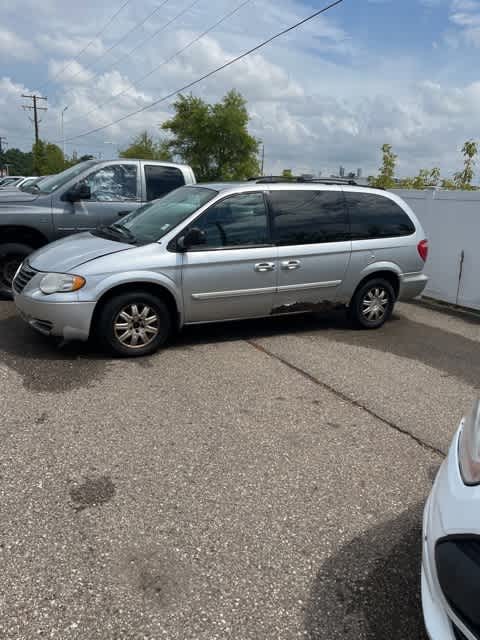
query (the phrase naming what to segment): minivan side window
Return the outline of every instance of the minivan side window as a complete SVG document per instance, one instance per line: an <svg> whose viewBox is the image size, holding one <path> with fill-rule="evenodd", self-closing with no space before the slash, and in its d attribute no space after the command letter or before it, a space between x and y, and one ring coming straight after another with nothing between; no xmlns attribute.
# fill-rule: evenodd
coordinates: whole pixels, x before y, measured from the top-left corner
<svg viewBox="0 0 480 640"><path fill-rule="evenodd" d="M406 236L415 233L415 228L409 217L397 203L387 197L375 194L346 192L345 197L350 217L351 233L352 240L383 238Z"/></svg>
<svg viewBox="0 0 480 640"><path fill-rule="evenodd" d="M288 190L271 191L269 197L274 217L274 238L277 245L294 245L311 244L343 241L349 238L348 218L342 193L338 191Z"/></svg>
<svg viewBox="0 0 480 640"><path fill-rule="evenodd" d="M230 248L267 245L269 236L267 216L263 193L246 193L228 197L213 205L196 220L191 225L200 229L206 233L206 242L194 250L200 250L220 248Z"/></svg>
<svg viewBox="0 0 480 640"><path fill-rule="evenodd" d="M147 202L161 197L167 193L185 184L185 181L182 173L178 168L173 167L150 165L145 165L146 194Z"/></svg>

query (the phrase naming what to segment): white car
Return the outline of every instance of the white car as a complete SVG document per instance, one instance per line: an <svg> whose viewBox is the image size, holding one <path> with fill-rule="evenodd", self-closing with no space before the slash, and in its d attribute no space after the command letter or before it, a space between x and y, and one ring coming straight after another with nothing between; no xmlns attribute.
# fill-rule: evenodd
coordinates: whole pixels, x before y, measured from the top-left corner
<svg viewBox="0 0 480 640"><path fill-rule="evenodd" d="M422 599L425 624L431 640L479 640L480 636L480 401L477 401L469 415L462 420L451 445L449 452L440 469L425 508L423 526Z"/></svg>

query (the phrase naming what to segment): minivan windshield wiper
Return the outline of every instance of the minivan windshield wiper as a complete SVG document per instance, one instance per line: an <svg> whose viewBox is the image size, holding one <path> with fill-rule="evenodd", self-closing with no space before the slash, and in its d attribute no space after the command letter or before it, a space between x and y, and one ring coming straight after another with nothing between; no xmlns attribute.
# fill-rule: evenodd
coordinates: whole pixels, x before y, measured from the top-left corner
<svg viewBox="0 0 480 640"><path fill-rule="evenodd" d="M96 232L102 235L109 237L114 237L116 240L121 238L132 244L136 244L136 239L133 233L127 228L120 224L115 224L111 225L100 225L96 228Z"/></svg>
<svg viewBox="0 0 480 640"><path fill-rule="evenodd" d="M124 225L120 223L116 223L114 224L109 226L108 228L115 231L120 230L122 234L128 237L131 241L135 241L135 235L131 232L129 228Z"/></svg>

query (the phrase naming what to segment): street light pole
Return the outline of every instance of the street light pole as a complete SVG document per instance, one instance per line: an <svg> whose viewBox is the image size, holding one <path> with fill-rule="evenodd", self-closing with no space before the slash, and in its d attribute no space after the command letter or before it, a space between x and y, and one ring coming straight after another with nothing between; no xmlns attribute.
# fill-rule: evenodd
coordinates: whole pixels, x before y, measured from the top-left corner
<svg viewBox="0 0 480 640"><path fill-rule="evenodd" d="M63 143L63 152L64 162L66 162L66 142L64 132L64 114L67 109L68 109L68 105L63 108L63 109L61 113L61 135Z"/></svg>

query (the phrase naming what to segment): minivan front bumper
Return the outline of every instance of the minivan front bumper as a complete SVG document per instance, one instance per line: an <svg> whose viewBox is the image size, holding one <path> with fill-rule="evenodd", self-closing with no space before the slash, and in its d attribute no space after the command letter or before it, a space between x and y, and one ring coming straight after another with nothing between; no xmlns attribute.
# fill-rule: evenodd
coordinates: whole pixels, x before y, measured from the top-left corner
<svg viewBox="0 0 480 640"><path fill-rule="evenodd" d="M92 318L96 302L81 302L77 300L70 302L51 301L47 298L40 300L26 294L22 293L14 295L15 304L22 318L33 328L43 334L60 337L69 340L79 340L84 341L88 340Z"/></svg>
<svg viewBox="0 0 480 640"><path fill-rule="evenodd" d="M428 276L421 272L416 273L408 273L400 276L400 287L398 300L403 301L412 299L419 296L424 290L428 282Z"/></svg>

